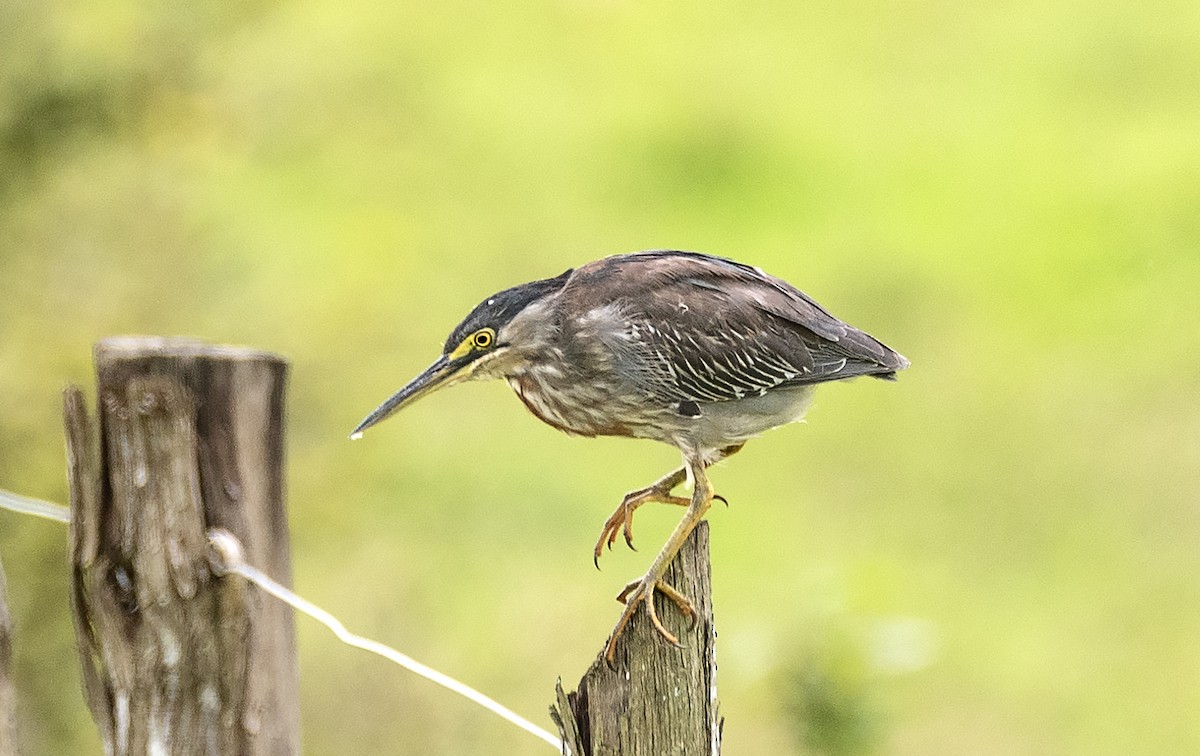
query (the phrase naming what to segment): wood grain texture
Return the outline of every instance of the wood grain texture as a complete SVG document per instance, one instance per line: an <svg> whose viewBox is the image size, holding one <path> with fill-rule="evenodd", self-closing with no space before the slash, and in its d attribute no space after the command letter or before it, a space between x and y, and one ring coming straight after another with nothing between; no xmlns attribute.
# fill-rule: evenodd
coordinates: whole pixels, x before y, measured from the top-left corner
<svg viewBox="0 0 1200 756"><path fill-rule="evenodd" d="M10 675L10 669L12 649L11 642L11 620L6 601L6 584L2 565L0 565L0 755L7 756L17 753L16 736L16 704L15 691Z"/></svg>
<svg viewBox="0 0 1200 756"><path fill-rule="evenodd" d="M561 685L558 706L552 708L552 715L560 724L560 730L573 756L719 756L721 733L717 702L715 645L707 523L701 523L691 534L666 573L666 581L692 600L700 617L692 627L670 600L660 595L655 598L660 620L681 639L682 648L671 647L653 628L644 610L637 612L620 641L612 668L600 654L580 682L577 691L566 696L570 711L562 704Z"/></svg>
<svg viewBox="0 0 1200 756"><path fill-rule="evenodd" d="M80 390L69 387L64 398L72 504L71 544L73 609L86 698L110 754L291 754L299 752L298 678L291 613L285 607L250 590L242 580L214 578L208 564L208 530L220 526L241 540L248 561L287 585L292 581L282 480L285 362L272 354L193 341L137 338L102 341L96 348L99 408L95 419L87 413Z"/></svg>

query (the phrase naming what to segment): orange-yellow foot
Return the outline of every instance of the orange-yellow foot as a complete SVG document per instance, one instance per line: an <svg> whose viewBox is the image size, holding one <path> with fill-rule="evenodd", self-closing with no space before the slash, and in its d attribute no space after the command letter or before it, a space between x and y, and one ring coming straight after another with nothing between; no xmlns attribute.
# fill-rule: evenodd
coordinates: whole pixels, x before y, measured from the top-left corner
<svg viewBox="0 0 1200 756"><path fill-rule="evenodd" d="M681 506L688 506L692 501L686 497L672 496L669 489L658 484L626 494L621 503L605 523L601 535L594 548L594 562L598 569L598 561L606 544L610 551L619 533L623 534L625 541L630 548L635 550L632 541L632 523L635 510L643 504L650 502L666 503Z"/></svg>
<svg viewBox="0 0 1200 756"><path fill-rule="evenodd" d="M628 584L616 599L624 603L625 608L612 633L606 646L605 657L609 665L613 665L616 646L638 606L644 604L653 626L663 638L676 647L682 646L677 637L664 627L658 616L653 597L656 590L662 593L673 602L682 614L690 620L693 628L697 619L697 613L691 601L678 591L654 575L648 574L642 578Z"/></svg>

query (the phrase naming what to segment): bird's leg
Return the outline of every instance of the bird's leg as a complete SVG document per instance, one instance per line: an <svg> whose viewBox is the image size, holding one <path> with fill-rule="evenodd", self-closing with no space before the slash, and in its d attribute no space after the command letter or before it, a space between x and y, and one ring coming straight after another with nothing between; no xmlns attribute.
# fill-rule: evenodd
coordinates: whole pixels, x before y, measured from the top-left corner
<svg viewBox="0 0 1200 756"><path fill-rule="evenodd" d="M617 598L626 605L606 646L605 657L609 664L613 663L616 644L640 604L645 604L648 615L656 630L668 641L674 645L680 645L677 637L665 628L657 616L653 598L655 591L660 591L675 603L679 610L694 623L696 619L696 610L689 599L662 580L667 569L687 538L711 506L713 498L713 490L705 474L703 463L688 460L695 486L685 514L643 577L627 585Z"/></svg>
<svg viewBox="0 0 1200 756"><path fill-rule="evenodd" d="M620 504L604 524L601 535L594 548L594 561L597 566L605 544L611 549L619 533L623 533L627 544L632 550L632 524L634 511L643 504L649 502L657 502L685 506L689 505L690 499L686 497L672 496L671 491L686 479L686 468L680 468L662 478L648 487L627 493Z"/></svg>
<svg viewBox="0 0 1200 756"><path fill-rule="evenodd" d="M594 549L594 562L598 569L598 561L606 544L611 551L618 533L622 533L629 548L636 550L632 541L632 524L634 511L644 503L655 502L684 506L688 506L691 501L688 497L672 496L671 491L686 479L687 468L683 467L667 475L648 487L627 493L620 504L605 523L600 537ZM726 458L739 451L745 444L741 443L720 449L711 464ZM724 497L714 494L712 498L728 504Z"/></svg>

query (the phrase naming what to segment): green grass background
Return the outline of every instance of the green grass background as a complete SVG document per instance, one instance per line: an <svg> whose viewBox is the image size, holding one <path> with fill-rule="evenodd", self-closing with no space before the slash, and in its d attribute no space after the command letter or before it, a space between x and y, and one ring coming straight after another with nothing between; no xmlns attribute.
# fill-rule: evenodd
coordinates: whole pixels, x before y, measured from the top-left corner
<svg viewBox="0 0 1200 756"><path fill-rule="evenodd" d="M59 389L68 381L91 386L90 345L103 336L127 333L192 335L275 350L291 358L288 475L296 586L357 629L463 678L545 725L555 677L576 681L599 649L620 609L611 597L642 569L679 514L650 507L638 514L638 554L618 548L594 570L589 548L619 496L673 468L675 451L646 441L569 439L533 420L501 384L464 386L424 401L355 444L345 434L365 413L430 361L457 320L490 292L613 253L660 246L701 250L764 266L904 353L914 364L895 385L862 380L821 389L808 423L769 434L711 475L732 506L711 513L725 751L731 754L1155 754L1200 752L1200 38L1200 5L1193 1L636 3L570 0L505 3L276 2L170 3L9 1L0 10L0 487L65 501ZM526 754L545 746L446 692L337 643L307 620L298 620L305 751L315 754ZM14 614L22 738L30 754L95 753L100 745L82 702L69 623L63 528L0 512L0 545Z"/></svg>

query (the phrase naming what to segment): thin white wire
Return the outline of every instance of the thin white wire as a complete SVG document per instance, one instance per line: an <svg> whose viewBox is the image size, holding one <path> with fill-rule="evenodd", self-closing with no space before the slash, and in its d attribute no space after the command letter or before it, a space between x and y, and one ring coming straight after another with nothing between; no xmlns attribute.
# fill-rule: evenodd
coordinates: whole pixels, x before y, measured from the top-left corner
<svg viewBox="0 0 1200 756"><path fill-rule="evenodd" d="M70 510L66 507L37 499L21 496L0 488L0 507L21 513L66 523L70 523Z"/></svg>
<svg viewBox="0 0 1200 756"><path fill-rule="evenodd" d="M325 625L345 644L376 654L474 702L549 744L559 753L564 753L562 740L482 693L453 678L427 666L384 644L352 633L330 613L303 598L276 582L263 572L245 563L238 540L226 531L215 529L209 532L210 544L216 553L214 563L215 569L238 575L270 594Z"/></svg>

